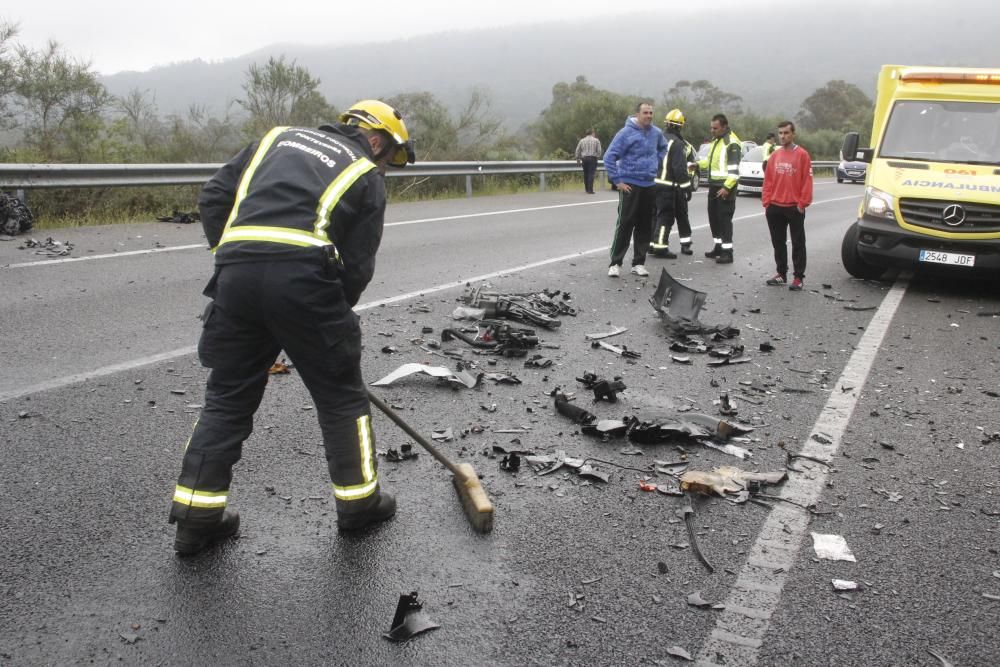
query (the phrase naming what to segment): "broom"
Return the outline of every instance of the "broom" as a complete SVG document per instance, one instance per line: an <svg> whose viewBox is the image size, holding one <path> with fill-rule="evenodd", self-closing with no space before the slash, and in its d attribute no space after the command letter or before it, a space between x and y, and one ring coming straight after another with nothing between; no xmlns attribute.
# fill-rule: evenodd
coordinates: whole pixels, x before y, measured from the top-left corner
<svg viewBox="0 0 1000 667"><path fill-rule="evenodd" d="M450 461L433 445L409 425L390 407L366 388L370 401L406 433L453 473L453 482L465 512L473 528L480 533L489 533L493 526L493 506L481 484L478 475L471 464L465 463L457 465Z"/></svg>

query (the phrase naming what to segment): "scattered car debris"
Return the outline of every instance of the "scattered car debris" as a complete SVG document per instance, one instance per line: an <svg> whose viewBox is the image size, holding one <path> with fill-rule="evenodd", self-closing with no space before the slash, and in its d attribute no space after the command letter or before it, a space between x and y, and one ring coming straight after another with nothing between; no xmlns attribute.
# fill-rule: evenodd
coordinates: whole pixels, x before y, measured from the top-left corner
<svg viewBox="0 0 1000 667"><path fill-rule="evenodd" d="M596 424L597 420L597 416L571 402L567 396L557 388L552 393L555 400L555 409L561 414L569 418L576 423L582 426L588 426Z"/></svg>
<svg viewBox="0 0 1000 667"><path fill-rule="evenodd" d="M494 319L478 321L475 337L469 337L462 331L452 328L443 329L441 335L442 342L458 339L480 350L488 350L493 354L510 357L525 356L527 350L538 346L539 340L534 330L512 327L509 323Z"/></svg>
<svg viewBox="0 0 1000 667"><path fill-rule="evenodd" d="M392 354L400 352L397 347L392 345L388 345L381 348L381 353Z"/></svg>
<svg viewBox="0 0 1000 667"><path fill-rule="evenodd" d="M521 464L521 457L517 453L511 452L504 456L500 463L500 469L507 472L515 472L519 471Z"/></svg>
<svg viewBox="0 0 1000 667"><path fill-rule="evenodd" d="M759 350L766 353L773 352L775 349L772 343L768 342L764 342L759 344Z"/></svg>
<svg viewBox="0 0 1000 667"><path fill-rule="evenodd" d="M745 471L736 467L725 466L716 468L711 472L694 470L685 472L681 475L680 484L682 490L707 495L716 495L727 499L731 495L737 495L736 502L744 502L749 496L754 495L762 491L764 487L779 484L787 479L787 470L761 473Z"/></svg>
<svg viewBox="0 0 1000 667"><path fill-rule="evenodd" d="M409 363L401 366L386 376L372 383L371 386L388 386L400 379L416 373L422 373L433 377L445 379L450 383L464 386L468 388L474 388L480 383L483 373L475 375L462 369L454 371L443 367L431 366L418 363Z"/></svg>
<svg viewBox="0 0 1000 667"><path fill-rule="evenodd" d="M431 434L431 439L440 442L448 442L453 440L454 438L453 432L451 427L445 428L447 429L433 431Z"/></svg>
<svg viewBox="0 0 1000 667"><path fill-rule="evenodd" d="M524 367L529 368L547 368L553 365L553 360L542 355L537 354L525 360Z"/></svg>
<svg viewBox="0 0 1000 667"><path fill-rule="evenodd" d="M45 240L40 242L33 238L26 240L23 245L19 246L19 249L27 249L31 248L35 249L35 254L45 256L56 257L69 255L72 251L74 246L70 243L55 240L51 237L47 237Z"/></svg>
<svg viewBox="0 0 1000 667"><path fill-rule="evenodd" d="M607 332L586 334L584 339L592 341L616 336L628 331L627 328L615 326L611 331Z"/></svg>
<svg viewBox="0 0 1000 667"><path fill-rule="evenodd" d="M941 667L954 667L952 663L951 663L946 659L938 652L932 649L927 649L927 652L941 662Z"/></svg>
<svg viewBox="0 0 1000 667"><path fill-rule="evenodd" d="M683 364L690 365L692 362L690 356L685 356L671 355L671 359L673 363Z"/></svg>
<svg viewBox="0 0 1000 667"><path fill-rule="evenodd" d="M696 591L688 595L687 600L688 605L700 608L710 608L718 610L724 609L725 605L718 603L713 603L708 601L703 598L700 591Z"/></svg>
<svg viewBox="0 0 1000 667"><path fill-rule="evenodd" d="M174 209L170 215L156 217L157 222L167 222L183 224L192 224L200 221L200 215L198 211L184 212Z"/></svg>
<svg viewBox="0 0 1000 667"><path fill-rule="evenodd" d="M14 236L28 231L33 227L34 221L33 215L25 203L16 197L0 192L0 234Z"/></svg>
<svg viewBox="0 0 1000 667"><path fill-rule="evenodd" d="M694 511L689 497L686 497L684 506L681 510L685 525L693 552L700 563L706 568L709 573L714 573L715 568L707 559L701 551L697 540L697 536L693 522Z"/></svg>
<svg viewBox="0 0 1000 667"><path fill-rule="evenodd" d="M719 397L720 414L727 416L735 416L739 411L732 404L728 393L724 393Z"/></svg>
<svg viewBox="0 0 1000 667"><path fill-rule="evenodd" d="M493 381L499 384L517 385L522 384L522 381L515 375L508 373L494 373L485 373L483 377L486 379Z"/></svg>
<svg viewBox="0 0 1000 667"><path fill-rule="evenodd" d="M599 480L605 483L609 483L610 479L610 474L602 472L589 465L586 464L581 466L577 470L577 474L581 477Z"/></svg>
<svg viewBox="0 0 1000 667"><path fill-rule="evenodd" d="M749 450L729 443L719 444L709 441L702 441L701 444L709 448L722 452L740 459L741 460L746 460L752 456L752 452Z"/></svg>
<svg viewBox="0 0 1000 667"><path fill-rule="evenodd" d="M418 458L418 452L414 450L411 444L403 444L398 451L394 448L390 448L386 451L385 458L387 462L400 462Z"/></svg>
<svg viewBox="0 0 1000 667"><path fill-rule="evenodd" d="M597 376L594 372L586 371L582 377L575 378L583 384L585 388L594 392L594 402L600 401L617 402L617 393L626 390L626 386L620 376L615 376L612 381Z"/></svg>
<svg viewBox="0 0 1000 667"><path fill-rule="evenodd" d="M837 579L833 579L831 582L834 590L842 592L845 591L856 591L860 589L859 583L853 581Z"/></svg>
<svg viewBox="0 0 1000 667"><path fill-rule="evenodd" d="M856 562L856 558L850 550L844 538L840 535L822 534L811 532L813 540L813 546L818 558L828 560Z"/></svg>
<svg viewBox="0 0 1000 667"><path fill-rule="evenodd" d="M666 318L678 323L697 323L699 314L707 297L706 293L692 289L676 281L664 268L661 273L657 287L654 293L650 298L650 302L656 311Z"/></svg>
<svg viewBox="0 0 1000 667"><path fill-rule="evenodd" d="M707 365L711 367L716 367L740 364L751 362L751 359L747 357L734 358L726 357L724 358L707 362Z"/></svg>
<svg viewBox="0 0 1000 667"><path fill-rule="evenodd" d="M290 374L291 370L294 366L288 363L284 358L279 361L275 361L270 368L268 372L273 375L278 374Z"/></svg>
<svg viewBox="0 0 1000 667"><path fill-rule="evenodd" d="M641 354L637 352L631 351L625 345L619 346L612 345L600 340L592 341L591 348L602 348L612 352L624 358L634 359L641 358Z"/></svg>
<svg viewBox="0 0 1000 667"><path fill-rule="evenodd" d="M569 305L570 298L568 294L547 291L525 294L502 294L495 292L485 291L482 286L468 288L461 299L467 306L484 309L484 317L508 319L538 325L552 330L561 327L561 322L557 317L561 315L576 316L576 310Z"/></svg>
<svg viewBox="0 0 1000 667"><path fill-rule="evenodd" d="M424 632L441 627L429 619L422 610L423 606L418 600L418 594L415 590L409 594L401 594L392 621L390 631L382 635L391 641L398 642L406 641Z"/></svg>
<svg viewBox="0 0 1000 667"><path fill-rule="evenodd" d="M680 414L669 414L653 416L631 416L624 419L629 439L639 444L651 444L676 440L704 440L713 439L725 441L734 436L747 434L753 430L707 415L691 412Z"/></svg>
<svg viewBox="0 0 1000 667"><path fill-rule="evenodd" d="M690 653L681 647L675 645L667 648L666 651L667 654L673 657L679 658L683 660L693 662L694 660Z"/></svg>
<svg viewBox="0 0 1000 667"><path fill-rule="evenodd" d="M877 309L877 306L859 306L850 304L844 306L844 309L852 311L856 311L860 312L867 311L872 311Z"/></svg>

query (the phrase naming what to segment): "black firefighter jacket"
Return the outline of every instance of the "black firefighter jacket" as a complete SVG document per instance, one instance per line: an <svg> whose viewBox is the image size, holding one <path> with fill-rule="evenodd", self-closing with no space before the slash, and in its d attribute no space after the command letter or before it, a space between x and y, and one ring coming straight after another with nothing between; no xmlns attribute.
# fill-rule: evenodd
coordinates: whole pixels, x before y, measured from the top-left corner
<svg viewBox="0 0 1000 667"><path fill-rule="evenodd" d="M259 141L250 144L227 163L205 184L198 201L202 224L217 265L237 262L302 260L316 255L318 247L328 249L334 243L342 265L339 275L347 302L354 307L374 273L375 257L382 237L386 200L383 176L375 168L367 139L355 128L339 124L315 129L292 127L275 128ZM255 239L255 229L261 237L298 234L309 242L277 242Z"/></svg>

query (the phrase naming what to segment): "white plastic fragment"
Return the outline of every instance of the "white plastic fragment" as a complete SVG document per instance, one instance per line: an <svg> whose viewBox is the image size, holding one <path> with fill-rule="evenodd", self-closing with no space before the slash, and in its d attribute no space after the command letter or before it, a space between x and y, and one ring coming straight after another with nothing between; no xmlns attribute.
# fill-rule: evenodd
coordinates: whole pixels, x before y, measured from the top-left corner
<svg viewBox="0 0 1000 667"><path fill-rule="evenodd" d="M835 591L855 591L859 589L859 586L857 582L847 580L833 579L831 582Z"/></svg>
<svg viewBox="0 0 1000 667"><path fill-rule="evenodd" d="M839 535L822 534L811 532L815 552L819 558L828 560L856 562L856 559L847 544L845 538Z"/></svg>

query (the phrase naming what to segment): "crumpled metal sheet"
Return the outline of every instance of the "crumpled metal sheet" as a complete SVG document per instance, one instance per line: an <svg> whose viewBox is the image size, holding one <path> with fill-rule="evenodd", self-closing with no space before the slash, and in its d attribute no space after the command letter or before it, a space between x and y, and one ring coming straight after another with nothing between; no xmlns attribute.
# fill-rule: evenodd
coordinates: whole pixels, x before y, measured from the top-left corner
<svg viewBox="0 0 1000 667"><path fill-rule="evenodd" d="M443 378L453 383L462 385L468 388L475 388L482 379L482 373L476 375L464 370L453 371L447 368L427 365L418 363L406 363L381 379L371 383L372 386L388 386L400 379L416 373L422 373L438 378Z"/></svg>
<svg viewBox="0 0 1000 667"><path fill-rule="evenodd" d="M627 425L627 434L630 440L641 444L662 442L678 439L693 439L698 440L715 439L724 441L735 435L745 435L753 430L707 415L696 413L679 413L648 417L627 417L625 421Z"/></svg>
<svg viewBox="0 0 1000 667"><path fill-rule="evenodd" d="M392 622L390 631L382 635L388 640L398 642L404 642L424 632L441 627L427 616L422 610L422 604L418 600L418 594L415 590L409 594L401 594L397 606Z"/></svg>
<svg viewBox="0 0 1000 667"><path fill-rule="evenodd" d="M671 319L680 322L689 321L696 322L701 309L707 297L707 293L692 289L678 282L663 267L655 293L650 298L650 303L658 313Z"/></svg>

